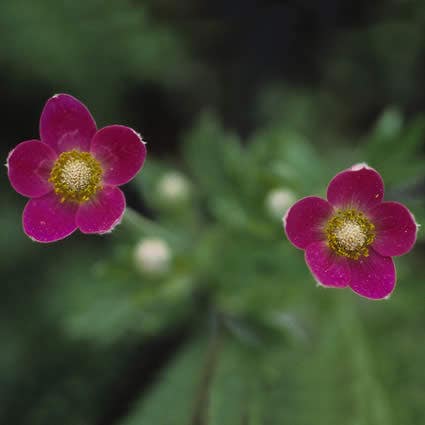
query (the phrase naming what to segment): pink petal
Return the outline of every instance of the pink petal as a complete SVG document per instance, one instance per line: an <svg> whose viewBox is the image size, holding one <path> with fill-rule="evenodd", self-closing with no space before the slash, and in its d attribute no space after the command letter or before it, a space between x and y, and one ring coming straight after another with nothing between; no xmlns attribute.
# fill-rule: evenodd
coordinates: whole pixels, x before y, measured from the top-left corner
<svg viewBox="0 0 425 425"><path fill-rule="evenodd" d="M131 180L143 165L146 155L146 148L140 136L131 128L119 125L113 125L100 129L94 136L91 146L91 151L102 164L104 168L104 174L103 179L105 183L115 185L121 185Z"/></svg>
<svg viewBox="0 0 425 425"><path fill-rule="evenodd" d="M311 272L318 282L324 286L335 287L345 287L349 284L350 278L350 270L347 259L343 257L335 255L328 247L325 242L314 242L307 246L305 253L305 258Z"/></svg>
<svg viewBox="0 0 425 425"><path fill-rule="evenodd" d="M328 201L335 207L361 207L366 210L377 205L382 201L384 193L384 184L382 179L378 172L364 164L359 164L336 175L331 181L328 187L327 194Z"/></svg>
<svg viewBox="0 0 425 425"><path fill-rule="evenodd" d="M384 256L397 256L405 254L411 250L416 240L417 226L413 216L405 206L396 202L384 202L369 211L376 228L376 238L373 244L373 248L380 254Z"/></svg>
<svg viewBox="0 0 425 425"><path fill-rule="evenodd" d="M87 108L78 99L66 94L60 94L54 96L48 100L42 112L40 120L40 132L41 140L49 145L59 154L62 152L77 149L83 151L89 151L91 140L96 131L96 125L94 120Z"/></svg>
<svg viewBox="0 0 425 425"><path fill-rule="evenodd" d="M40 242L53 242L65 238L74 232L76 228L75 219L77 208L77 204L67 203L61 203L59 197L52 192L42 197L30 199L26 205L23 214L23 225L25 233L34 240Z"/></svg>
<svg viewBox="0 0 425 425"><path fill-rule="evenodd" d="M47 145L37 140L31 140L20 143L10 153L7 160L8 174L12 187L19 193L28 197L39 197L47 193L52 190L52 186L48 181L50 171L56 158L56 153Z"/></svg>
<svg viewBox="0 0 425 425"><path fill-rule="evenodd" d="M284 218L284 224L286 235L292 244L301 249L305 249L310 243L324 239L323 226L334 210L329 203L321 198L317 197L306 197L295 203L287 212Z"/></svg>
<svg viewBox="0 0 425 425"><path fill-rule="evenodd" d="M350 286L354 292L364 297L372 299L382 299L388 297L394 289L396 280L396 273L394 264L391 257L384 257L377 253L373 249L369 249L369 257L363 257L358 260L349 261L351 272L351 279Z"/></svg>
<svg viewBox="0 0 425 425"><path fill-rule="evenodd" d="M123 215L125 208L125 199L124 195L120 189L114 186L105 186L94 199L80 205L77 214L76 219L77 225L83 233L97 233L101 234L111 231L120 221Z"/></svg>

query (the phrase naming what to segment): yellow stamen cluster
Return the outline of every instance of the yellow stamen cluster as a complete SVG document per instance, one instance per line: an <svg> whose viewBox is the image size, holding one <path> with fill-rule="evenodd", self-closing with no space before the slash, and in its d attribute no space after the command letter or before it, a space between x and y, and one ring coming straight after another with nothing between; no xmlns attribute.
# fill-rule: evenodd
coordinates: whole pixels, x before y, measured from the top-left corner
<svg viewBox="0 0 425 425"><path fill-rule="evenodd" d="M354 209L347 209L345 210L339 210L327 223L325 229L329 247L337 254L352 259L357 260L361 257L367 257L369 254L368 246L373 243L375 236L375 226L363 213Z"/></svg>
<svg viewBox="0 0 425 425"><path fill-rule="evenodd" d="M102 176L102 168L98 161L88 152L84 152L74 150L61 153L54 165L51 171L49 180L54 186L55 193L61 198L61 202L68 201L82 203L88 201L97 192L102 188L101 184Z"/></svg>

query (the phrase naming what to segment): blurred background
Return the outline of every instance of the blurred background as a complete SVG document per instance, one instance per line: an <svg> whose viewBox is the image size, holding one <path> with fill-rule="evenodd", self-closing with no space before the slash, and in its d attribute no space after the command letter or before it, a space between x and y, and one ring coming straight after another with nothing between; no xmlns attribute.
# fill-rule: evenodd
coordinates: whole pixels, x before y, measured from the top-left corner
<svg viewBox="0 0 425 425"><path fill-rule="evenodd" d="M377 303L360 298L349 291L317 288L305 265L302 253L288 244L280 220L290 203L307 194L324 195L327 183L336 172L364 160L381 172L386 183L386 197L407 204L420 224L425 222L425 6L422 0L335 1L171 0L0 1L0 61L1 153L5 163L8 152L21 141L38 137L38 120L45 101L58 91L72 94L88 106L100 127L116 122L139 130L149 145L145 169L125 188L129 209L122 224L110 235L99 237L76 235L52 245L35 244L23 235L20 216L26 201L10 188L5 167L1 172L0 310L0 423L23 425L231 425L318 424L386 425L425 424L425 318L424 237L421 231L414 252L397 260L398 285L391 299Z"/></svg>

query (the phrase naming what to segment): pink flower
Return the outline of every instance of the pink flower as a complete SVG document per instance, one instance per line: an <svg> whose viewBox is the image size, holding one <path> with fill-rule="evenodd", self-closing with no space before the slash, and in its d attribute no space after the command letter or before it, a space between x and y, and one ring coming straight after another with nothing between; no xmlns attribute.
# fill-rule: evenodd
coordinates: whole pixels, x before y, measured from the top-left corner
<svg viewBox="0 0 425 425"><path fill-rule="evenodd" d="M66 94L58 94L49 99L42 112L40 120L40 140L25 141L19 144L10 153L7 160L8 173L11 184L18 193L30 198L25 207L23 214L23 227L26 234L37 242L53 242L67 237L78 228L84 233L96 233L100 234L111 231L120 221L125 209L125 198L123 192L117 187L130 181L142 167L146 156L146 148L140 136L133 129L119 125L113 125L97 130L95 122L87 108L75 98Z"/></svg>
<svg viewBox="0 0 425 425"><path fill-rule="evenodd" d="M317 197L307 197L300 200L291 207L284 218L284 226L287 237L295 247L305 250L305 260L311 272L320 284L327 287L349 287L359 295L372 299L380 299L388 297L395 287L396 277L395 267L391 257L405 254L411 250L416 240L417 226L413 216L405 206L396 202L383 202L384 190L383 180L378 172L364 164L358 164L336 175L331 181L327 190L327 200Z"/></svg>

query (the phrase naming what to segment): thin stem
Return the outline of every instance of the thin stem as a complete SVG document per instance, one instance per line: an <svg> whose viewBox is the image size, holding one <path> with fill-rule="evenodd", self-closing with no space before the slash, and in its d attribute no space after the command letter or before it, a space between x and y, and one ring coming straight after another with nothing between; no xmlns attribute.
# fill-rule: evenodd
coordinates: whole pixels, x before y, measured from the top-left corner
<svg viewBox="0 0 425 425"><path fill-rule="evenodd" d="M204 367L202 373L196 398L191 423L191 425L206 425L208 421L208 417L209 399L213 377L219 362L219 357L222 347L222 332L220 319L213 310L211 318L212 320L212 334L208 345Z"/></svg>
<svg viewBox="0 0 425 425"><path fill-rule="evenodd" d="M157 223L143 216L136 211L131 208L127 207L122 224L131 227L135 229L140 233L159 236L159 237L170 238L170 232Z"/></svg>

